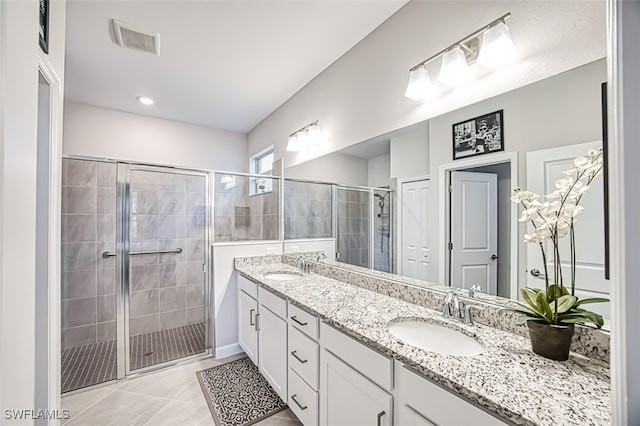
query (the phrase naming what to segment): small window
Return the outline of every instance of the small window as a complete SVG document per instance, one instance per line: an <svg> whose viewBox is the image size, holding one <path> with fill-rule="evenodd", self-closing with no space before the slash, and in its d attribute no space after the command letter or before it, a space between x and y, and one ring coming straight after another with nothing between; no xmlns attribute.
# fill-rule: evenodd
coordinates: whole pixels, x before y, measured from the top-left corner
<svg viewBox="0 0 640 426"><path fill-rule="evenodd" d="M250 158L250 173L255 174L259 174L267 176L273 176L274 149L273 145L258 153ZM254 195L263 193L272 192L273 179L267 178L251 178L250 194Z"/></svg>

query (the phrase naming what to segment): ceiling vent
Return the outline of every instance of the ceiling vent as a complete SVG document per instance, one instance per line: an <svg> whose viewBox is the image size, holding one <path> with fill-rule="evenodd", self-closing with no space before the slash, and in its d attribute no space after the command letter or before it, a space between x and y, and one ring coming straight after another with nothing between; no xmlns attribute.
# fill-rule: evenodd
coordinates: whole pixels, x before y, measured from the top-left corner
<svg viewBox="0 0 640 426"><path fill-rule="evenodd" d="M113 27L117 43L122 47L132 49L138 51L160 56L160 37L159 33L152 33L146 32L127 23L113 19Z"/></svg>

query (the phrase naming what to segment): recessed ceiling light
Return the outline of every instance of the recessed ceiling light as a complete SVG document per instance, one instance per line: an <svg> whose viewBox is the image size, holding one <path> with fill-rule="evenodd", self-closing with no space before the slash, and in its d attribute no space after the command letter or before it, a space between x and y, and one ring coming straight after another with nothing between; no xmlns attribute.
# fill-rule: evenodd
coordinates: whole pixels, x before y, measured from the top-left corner
<svg viewBox="0 0 640 426"><path fill-rule="evenodd" d="M137 99L138 101L144 105L145 105L149 106L154 104L155 101L152 99L148 97L144 96L138 96Z"/></svg>

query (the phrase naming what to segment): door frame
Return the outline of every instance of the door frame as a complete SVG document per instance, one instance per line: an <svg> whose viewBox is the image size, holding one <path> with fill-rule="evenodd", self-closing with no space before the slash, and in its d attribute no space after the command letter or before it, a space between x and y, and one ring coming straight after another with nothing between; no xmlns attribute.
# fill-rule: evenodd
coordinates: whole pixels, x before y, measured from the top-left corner
<svg viewBox="0 0 640 426"><path fill-rule="evenodd" d="M396 274L401 275L403 274L402 267L404 253L403 242L403 237L402 233L403 229L402 217L402 213L401 209L403 200L402 189L403 184L408 183L428 180L431 183L430 175L420 175L415 177L403 178L397 178L396 189L396 209L395 207L396 215L396 251Z"/></svg>
<svg viewBox="0 0 640 426"><path fill-rule="evenodd" d="M461 171L465 169L505 163L509 163L511 171L511 185L518 181L518 151L493 154L489 156L480 156L440 165L438 175L439 182L438 187L438 215L439 236L437 250L445 255L438 258L438 272L439 282L445 285L448 267L450 263L447 242L447 231L450 224L449 216L450 208L447 198L449 181L448 174L452 171ZM519 228L517 208L512 208L510 216L510 257L511 261L510 282L510 290L509 299L517 299L518 289L518 234Z"/></svg>

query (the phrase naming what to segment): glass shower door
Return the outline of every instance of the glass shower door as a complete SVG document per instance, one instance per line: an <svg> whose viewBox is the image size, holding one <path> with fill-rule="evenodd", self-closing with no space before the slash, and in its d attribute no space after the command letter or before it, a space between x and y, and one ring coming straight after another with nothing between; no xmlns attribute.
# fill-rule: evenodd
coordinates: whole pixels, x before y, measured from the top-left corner
<svg viewBox="0 0 640 426"><path fill-rule="evenodd" d="M123 251L125 331L128 358L127 373L136 371L205 352L207 347L206 263L205 259L207 223L207 192L206 175L202 173L178 172L156 167L122 166L125 177L122 188L124 194L122 231Z"/></svg>
<svg viewBox="0 0 640 426"><path fill-rule="evenodd" d="M371 235L370 216L371 192L365 189L361 189L344 187L337 187L337 231L338 261L362 267L369 268L371 264Z"/></svg>

